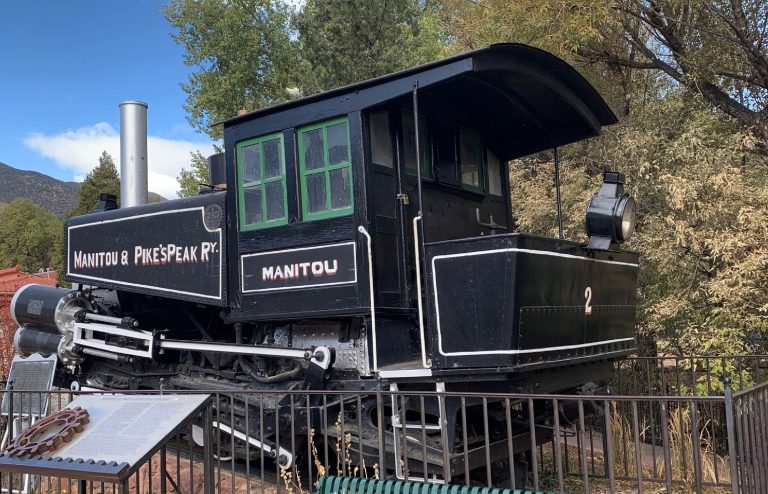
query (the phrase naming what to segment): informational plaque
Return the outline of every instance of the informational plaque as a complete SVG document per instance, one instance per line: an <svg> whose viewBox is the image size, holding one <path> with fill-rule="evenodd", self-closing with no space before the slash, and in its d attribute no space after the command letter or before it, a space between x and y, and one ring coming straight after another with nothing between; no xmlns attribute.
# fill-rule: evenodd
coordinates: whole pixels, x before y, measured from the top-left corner
<svg viewBox="0 0 768 494"><path fill-rule="evenodd" d="M67 458L78 458L108 462L127 463L132 466L154 451L198 411L202 409L210 395L83 395L71 402L66 408L82 407L88 411L90 421L80 433L75 436L73 440L50 454L54 457Z"/></svg>
<svg viewBox="0 0 768 494"><path fill-rule="evenodd" d="M26 358L15 356L12 362L8 379L0 410L3 416L8 415L11 401L8 390L11 385L13 386L13 413L39 417L46 414L49 394L52 384L57 361L56 354L45 358L39 354L34 354Z"/></svg>

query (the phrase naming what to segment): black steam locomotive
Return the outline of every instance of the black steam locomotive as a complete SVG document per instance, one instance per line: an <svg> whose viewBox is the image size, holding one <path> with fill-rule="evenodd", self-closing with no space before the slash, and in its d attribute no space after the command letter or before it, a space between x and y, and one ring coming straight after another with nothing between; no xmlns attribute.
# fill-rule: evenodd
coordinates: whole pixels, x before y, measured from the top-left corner
<svg viewBox="0 0 768 494"><path fill-rule="evenodd" d="M587 211L590 244L513 233L507 166L508 160L595 136L616 118L601 97L572 67L548 53L523 45L505 43L232 118L224 122L225 153L210 158L212 187L196 197L121 209L105 200L98 211L66 221L66 279L76 284L73 290L29 285L15 294L12 311L20 327L15 340L20 353L57 353L60 382L108 390L171 389L305 389L596 392L610 373L611 360L633 352L638 255L614 247L633 234L634 202L623 190L623 175L609 172ZM456 430L457 407L441 411L448 431ZM245 431L242 409L236 410L230 430ZM428 469L442 472L443 453L430 456ZM249 431L259 430L257 413L251 414ZM274 424L279 405L264 418ZM415 473L424 462L419 459L410 469Z"/></svg>

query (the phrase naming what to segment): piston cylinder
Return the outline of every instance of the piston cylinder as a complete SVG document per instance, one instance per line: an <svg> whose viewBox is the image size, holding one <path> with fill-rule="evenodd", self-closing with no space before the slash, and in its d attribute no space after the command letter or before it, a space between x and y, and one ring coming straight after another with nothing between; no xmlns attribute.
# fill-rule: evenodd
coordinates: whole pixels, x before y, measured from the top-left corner
<svg viewBox="0 0 768 494"><path fill-rule="evenodd" d="M45 331L30 329L19 327L14 336L13 343L14 348L19 355L26 357L35 353L39 353L45 356L53 354L58 354L60 345L63 339L61 335Z"/></svg>
<svg viewBox="0 0 768 494"><path fill-rule="evenodd" d="M78 364L83 358L76 349L73 340L77 313L83 309L90 310L92 305L82 292L75 290L32 284L20 288L15 294L11 302L11 315L19 328L14 339L14 346L20 354L40 353L45 354L56 353L61 361L66 364Z"/></svg>
<svg viewBox="0 0 768 494"><path fill-rule="evenodd" d="M75 313L81 310L90 308L90 303L79 291L67 289L34 284L28 284L18 290L11 301L11 315L18 326L63 334L73 332L75 319Z"/></svg>

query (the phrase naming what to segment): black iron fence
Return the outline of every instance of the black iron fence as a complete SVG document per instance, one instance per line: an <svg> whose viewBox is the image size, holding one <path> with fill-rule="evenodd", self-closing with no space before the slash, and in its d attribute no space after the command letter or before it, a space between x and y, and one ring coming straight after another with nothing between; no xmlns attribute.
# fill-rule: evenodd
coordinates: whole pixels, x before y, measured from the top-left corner
<svg viewBox="0 0 768 494"><path fill-rule="evenodd" d="M616 362L613 382L614 394L621 395L663 396L722 395L726 387L730 386L735 391L749 388L754 385L768 380L768 355L738 355L737 356L633 357Z"/></svg>
<svg viewBox="0 0 768 494"><path fill-rule="evenodd" d="M727 411L734 416L729 418L730 469L744 492L764 493L768 491L768 381L749 389L734 393L731 398L733 407Z"/></svg>
<svg viewBox="0 0 768 494"><path fill-rule="evenodd" d="M447 482L468 486L525 487L541 492L625 492L768 493L768 383L751 386L766 379L766 356L748 356L735 358L657 359L634 359L618 363L614 389L627 394L597 395L527 395L400 391L396 387L379 391L210 391L213 406L208 425L213 427L213 486L204 483L203 417L182 430L132 477L127 489L133 494L149 492L218 493L290 493L313 492L316 481L324 475ZM94 482L80 483L62 473L60 477L29 477L1 474L0 485L3 489L66 493L115 491L118 487ZM40 416L47 400L52 413L86 392L29 393L15 389L11 418L28 425L30 416Z"/></svg>

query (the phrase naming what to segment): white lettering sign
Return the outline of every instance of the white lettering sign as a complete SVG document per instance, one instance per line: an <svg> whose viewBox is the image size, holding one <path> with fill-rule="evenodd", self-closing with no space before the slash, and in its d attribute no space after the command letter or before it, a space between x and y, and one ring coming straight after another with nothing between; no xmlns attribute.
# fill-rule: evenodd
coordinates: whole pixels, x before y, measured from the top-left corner
<svg viewBox="0 0 768 494"><path fill-rule="evenodd" d="M213 254L218 253L218 242L205 242L193 245L178 245L171 243L148 246L137 245L133 247L133 257L129 259L129 250L117 251L103 251L87 252L80 250L74 251L72 261L73 269L90 269L110 267L121 265L128 266L131 260L133 266L147 266L173 264L204 263L210 262Z"/></svg>

